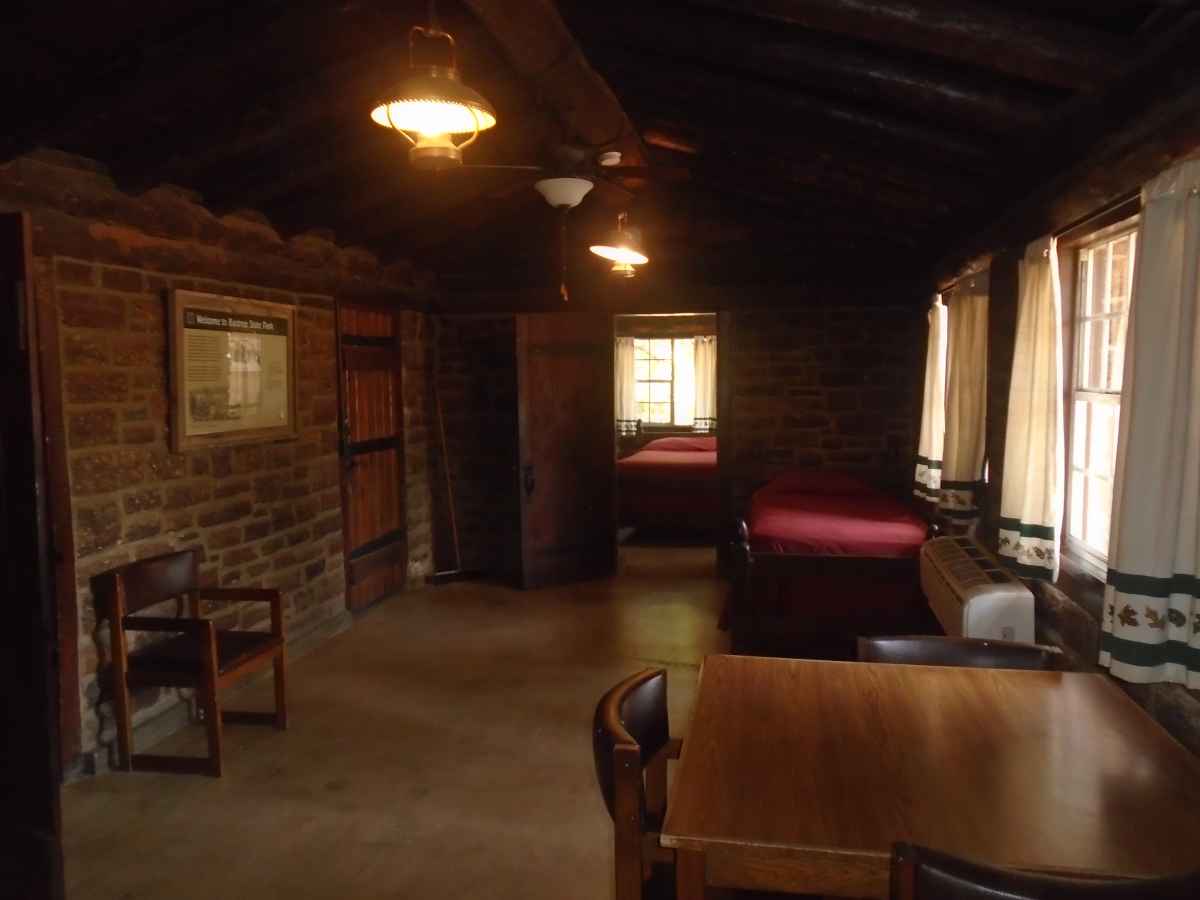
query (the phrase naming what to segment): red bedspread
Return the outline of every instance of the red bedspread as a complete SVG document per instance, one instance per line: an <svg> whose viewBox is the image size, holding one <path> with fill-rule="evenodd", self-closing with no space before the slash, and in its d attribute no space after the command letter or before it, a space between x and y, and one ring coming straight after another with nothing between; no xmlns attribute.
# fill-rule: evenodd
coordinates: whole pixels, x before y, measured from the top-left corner
<svg viewBox="0 0 1200 900"><path fill-rule="evenodd" d="M641 450L617 462L621 518L621 524L646 525L674 525L706 528L715 526L719 515L719 490L716 441L715 437L679 437L653 440Z"/></svg>
<svg viewBox="0 0 1200 900"><path fill-rule="evenodd" d="M889 557L896 558L916 557L927 533L927 523L902 502L865 486L853 493L814 493L790 490L772 482L754 494L751 500L748 522L751 550L762 552L825 556Z"/></svg>

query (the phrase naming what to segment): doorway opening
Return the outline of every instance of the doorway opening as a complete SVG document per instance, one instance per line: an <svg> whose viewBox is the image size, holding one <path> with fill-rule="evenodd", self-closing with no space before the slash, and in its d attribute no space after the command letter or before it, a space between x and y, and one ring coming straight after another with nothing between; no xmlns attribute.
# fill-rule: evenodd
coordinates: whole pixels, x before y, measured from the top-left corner
<svg viewBox="0 0 1200 900"><path fill-rule="evenodd" d="M710 312L648 315L617 315L615 322L614 375L618 509L618 540L624 545L712 545L720 532L721 505L718 460L718 317Z"/></svg>

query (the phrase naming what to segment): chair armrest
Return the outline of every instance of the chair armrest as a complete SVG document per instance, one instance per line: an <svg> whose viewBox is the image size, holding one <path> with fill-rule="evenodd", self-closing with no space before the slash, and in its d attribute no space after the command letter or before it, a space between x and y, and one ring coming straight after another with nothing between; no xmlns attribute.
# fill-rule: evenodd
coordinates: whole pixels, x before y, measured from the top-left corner
<svg viewBox="0 0 1200 900"><path fill-rule="evenodd" d="M233 588L205 588L199 589L194 593L198 599L225 602L275 602L280 596L278 589L243 588Z"/></svg>
<svg viewBox="0 0 1200 900"><path fill-rule="evenodd" d="M214 632L214 625L212 620L189 618L138 616L127 616L122 619L122 627L127 631L163 632L168 633L185 633L200 636Z"/></svg>
<svg viewBox="0 0 1200 900"><path fill-rule="evenodd" d="M206 600L220 602L265 602L271 605L271 629L273 634L280 638L284 638L281 592L277 589L245 588L203 588L195 591L194 596L197 601Z"/></svg>

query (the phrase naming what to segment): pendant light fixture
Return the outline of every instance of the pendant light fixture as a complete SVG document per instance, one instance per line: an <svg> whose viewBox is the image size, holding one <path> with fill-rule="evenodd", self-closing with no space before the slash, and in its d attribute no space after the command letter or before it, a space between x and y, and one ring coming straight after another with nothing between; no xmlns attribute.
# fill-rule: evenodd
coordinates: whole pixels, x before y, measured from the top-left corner
<svg viewBox="0 0 1200 900"><path fill-rule="evenodd" d="M560 296L563 302L569 302L570 297L567 282L567 215L571 209L577 206L592 189L594 185L592 181L586 178L574 176L541 179L535 183L534 187L552 207L559 212L560 224Z"/></svg>
<svg viewBox="0 0 1200 900"><path fill-rule="evenodd" d="M620 277L630 278L636 274L634 267L648 262L648 257L645 253L641 243L639 229L627 227L627 213L621 213L618 217L617 228L602 241L589 247L591 253L613 262L612 273Z"/></svg>
<svg viewBox="0 0 1200 900"><path fill-rule="evenodd" d="M414 26L409 33L409 76L373 109L371 117L377 124L399 131L412 145L408 154L414 167L426 170L442 170L462 165L462 149L474 142L479 133L496 125L496 111L485 98L461 82L456 65L456 49L453 37L435 25L434 4L430 3L430 26ZM449 43L448 65L417 65L414 61L414 43L417 35L430 39L443 39ZM470 135L465 141L455 144L455 135Z"/></svg>

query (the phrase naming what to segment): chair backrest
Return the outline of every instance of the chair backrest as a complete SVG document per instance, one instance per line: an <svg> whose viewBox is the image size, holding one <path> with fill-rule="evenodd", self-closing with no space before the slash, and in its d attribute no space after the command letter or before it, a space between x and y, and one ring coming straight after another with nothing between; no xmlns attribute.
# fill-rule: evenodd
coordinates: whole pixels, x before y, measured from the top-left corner
<svg viewBox="0 0 1200 900"><path fill-rule="evenodd" d="M1058 648L1044 645L983 639L921 635L886 637L859 637L858 642L858 657L859 661L919 665L1046 670L1055 668L1062 655Z"/></svg>
<svg viewBox="0 0 1200 900"><path fill-rule="evenodd" d="M96 577L94 591L98 605L104 607L103 613L129 615L163 601L188 595L196 589L198 577L198 550L193 548L165 554L128 564Z"/></svg>
<svg viewBox="0 0 1200 900"><path fill-rule="evenodd" d="M1132 879L1075 879L1037 875L972 863L947 854L908 844L897 844L893 847L890 900L1182 900L1200 898L1200 872L1185 876L1152 880Z"/></svg>
<svg viewBox="0 0 1200 900"><path fill-rule="evenodd" d="M634 774L619 768L616 758L621 751L631 757L636 754L642 768L669 742L666 671L662 669L646 669L622 681L607 692L596 706L593 725L593 746L596 775L607 809L617 825L617 786L623 776L629 779L623 784L635 785L640 795L639 808L644 816L644 786L641 768Z"/></svg>

